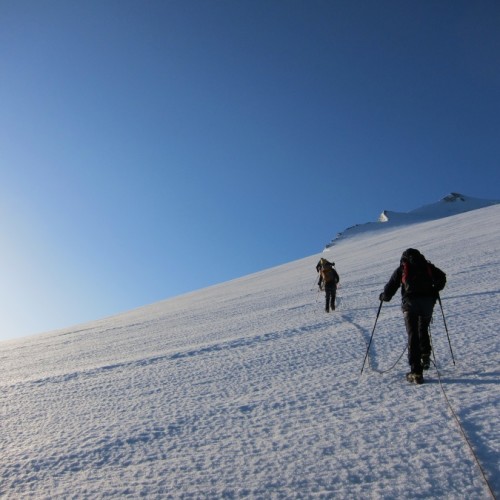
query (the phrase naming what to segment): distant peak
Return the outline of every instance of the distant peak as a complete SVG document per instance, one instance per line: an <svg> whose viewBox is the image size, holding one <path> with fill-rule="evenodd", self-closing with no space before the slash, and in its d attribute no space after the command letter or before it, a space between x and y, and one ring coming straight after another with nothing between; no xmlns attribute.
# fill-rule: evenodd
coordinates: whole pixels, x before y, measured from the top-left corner
<svg viewBox="0 0 500 500"><path fill-rule="evenodd" d="M387 222L389 220L388 211L386 210L384 210L380 215L378 219L379 222Z"/></svg>
<svg viewBox="0 0 500 500"><path fill-rule="evenodd" d="M443 198L442 201L447 202L453 202L460 201L465 202L467 197L459 193L455 193L453 192Z"/></svg>

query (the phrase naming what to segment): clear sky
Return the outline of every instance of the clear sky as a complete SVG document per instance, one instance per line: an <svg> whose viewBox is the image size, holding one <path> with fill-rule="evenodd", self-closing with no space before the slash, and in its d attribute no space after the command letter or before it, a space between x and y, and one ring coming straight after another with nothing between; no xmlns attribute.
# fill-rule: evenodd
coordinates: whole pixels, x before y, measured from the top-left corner
<svg viewBox="0 0 500 500"><path fill-rule="evenodd" d="M314 254L347 226L375 220L382 210L406 211L435 202L453 190L478 198L500 199L500 3L495 0L406 1L234 0L0 0L0 339L37 333L107 316Z"/></svg>

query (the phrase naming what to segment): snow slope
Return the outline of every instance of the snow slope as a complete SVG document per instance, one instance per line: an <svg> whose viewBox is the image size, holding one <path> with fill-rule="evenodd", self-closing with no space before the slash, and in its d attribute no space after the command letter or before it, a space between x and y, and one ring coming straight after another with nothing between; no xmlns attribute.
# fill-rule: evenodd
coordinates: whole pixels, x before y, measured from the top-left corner
<svg viewBox="0 0 500 500"><path fill-rule="evenodd" d="M445 218L357 234L340 239L327 252L103 320L39 336L0 343L0 384L1 432L0 494L1 498L337 498L422 498L481 499L500 494L500 407L499 278L500 206L496 205ZM407 368L405 354L405 332L398 299L382 306L364 372L360 373L377 312L379 294L406 247L416 247L448 274L448 285L441 296L456 362L454 366L439 307L431 330L442 387L433 366L422 386L409 385L404 379ZM315 264L322 254L335 260L341 279L337 312L327 315L315 286ZM468 445L446 400L445 393L472 447Z"/></svg>

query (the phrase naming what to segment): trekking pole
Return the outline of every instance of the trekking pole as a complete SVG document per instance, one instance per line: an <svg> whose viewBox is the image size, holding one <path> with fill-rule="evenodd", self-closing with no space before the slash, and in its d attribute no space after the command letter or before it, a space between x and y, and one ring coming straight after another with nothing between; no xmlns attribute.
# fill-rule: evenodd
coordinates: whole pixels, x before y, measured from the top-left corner
<svg viewBox="0 0 500 500"><path fill-rule="evenodd" d="M311 290L311 291L314 290L314 286L316 285L317 287L317 276L314 280L312 285L313 287ZM318 290L319 292L319 288L318 286Z"/></svg>
<svg viewBox="0 0 500 500"><path fill-rule="evenodd" d="M453 363L455 366L455 361L452 349L450 338L447 326L443 308L441 300L439 293L438 292L437 296L440 307L442 314L443 319L446 333L447 335L450 351L452 357Z"/></svg>
<svg viewBox="0 0 500 500"><path fill-rule="evenodd" d="M437 364L434 347L433 342L430 324L428 330L430 343L431 347L431 351L433 359L434 366L435 366L437 370Z"/></svg>
<svg viewBox="0 0 500 500"><path fill-rule="evenodd" d="M374 333L376 326L378 318L380 314L383 302L384 301L380 300L380 303L376 317L374 326L371 335L367 349L364 360L363 365L361 371L361 375L363 372L364 368L371 344Z"/></svg>

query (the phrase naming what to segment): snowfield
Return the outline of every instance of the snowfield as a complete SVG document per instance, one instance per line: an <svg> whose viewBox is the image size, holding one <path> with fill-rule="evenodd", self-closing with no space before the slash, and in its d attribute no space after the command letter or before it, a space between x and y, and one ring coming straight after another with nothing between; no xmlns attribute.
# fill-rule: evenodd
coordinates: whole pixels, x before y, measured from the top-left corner
<svg viewBox="0 0 500 500"><path fill-rule="evenodd" d="M0 497L9 499L100 498L259 498L412 499L416 498L485 499L500 495L500 310L500 204L447 217L365 231L347 233L324 252L268 270L112 317L43 335L0 343L1 450ZM439 305L435 308L432 336L437 367L431 367L422 386L407 384L406 336L398 295L382 306L363 374L361 370L378 309L378 296L407 247L414 247L447 273L448 283L441 295L455 361L454 365ZM325 314L323 294L317 291L315 265L321 256L334 260L341 279L336 312Z"/></svg>

